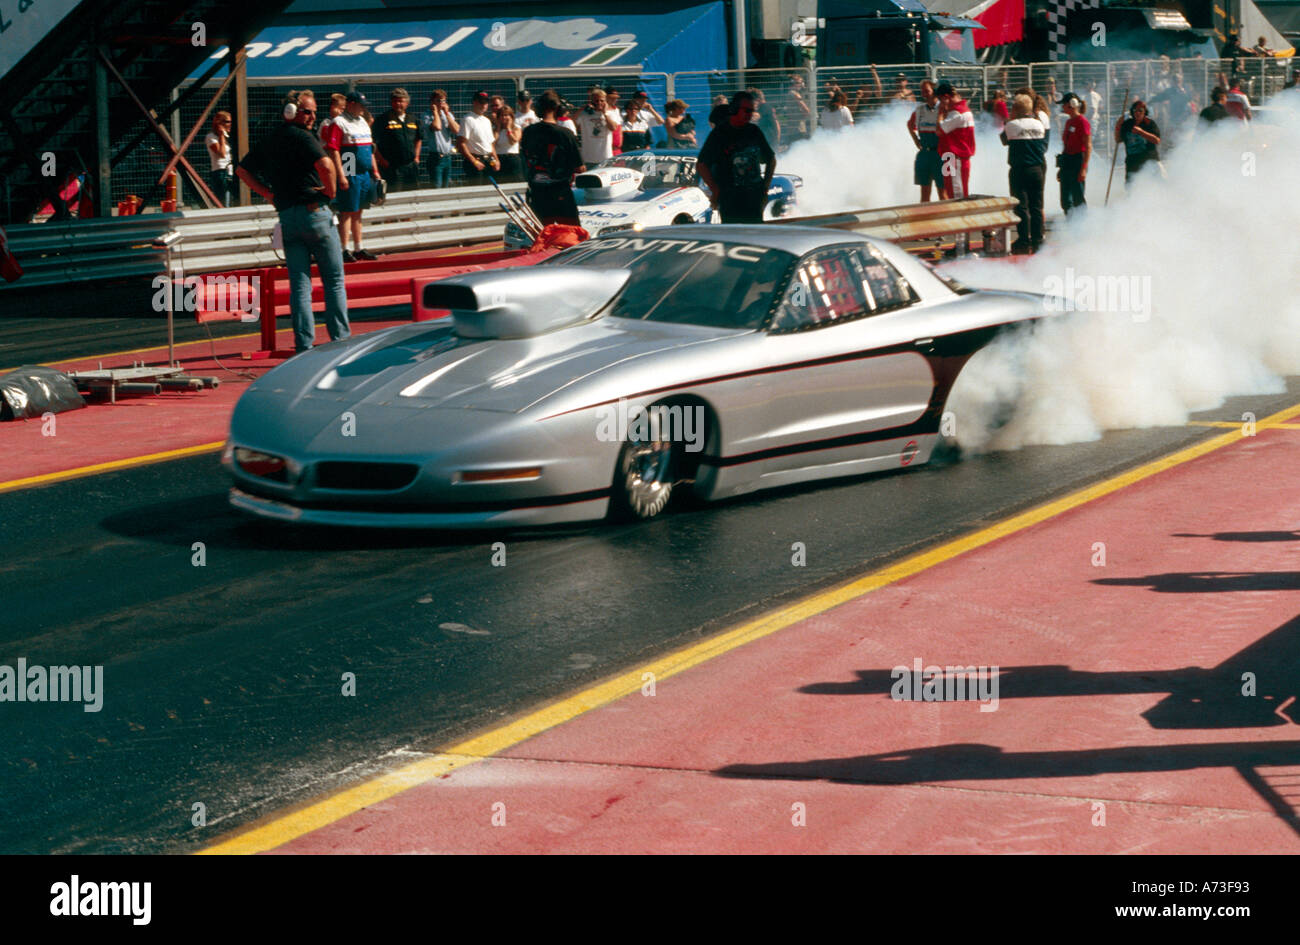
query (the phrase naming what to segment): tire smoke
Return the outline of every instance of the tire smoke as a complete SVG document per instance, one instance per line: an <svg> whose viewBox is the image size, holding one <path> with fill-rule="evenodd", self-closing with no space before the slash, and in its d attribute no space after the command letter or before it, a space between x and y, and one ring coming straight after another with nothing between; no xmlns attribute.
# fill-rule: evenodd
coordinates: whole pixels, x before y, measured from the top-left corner
<svg viewBox="0 0 1300 945"><path fill-rule="evenodd" d="M1300 170L1300 89L1276 95L1249 127L1230 120L1202 127L1172 150L1162 148L1162 167L1148 165L1126 189L1121 154L1109 206L1102 207L1109 164L1104 153L1095 154L1089 170L1087 211L1067 218L1060 216L1051 159L1045 203L1055 212L1048 241L1036 256L1010 259L967 259L945 266L943 271L975 287L1012 289L1048 295L1049 319L1003 337L971 359L948 400L962 449L978 451L1089 441L1110 430L1184 424L1193 412L1215 408L1230 396L1283 393L1286 375L1300 374ZM820 134L783 154L782 168L805 175L800 210L811 213L916 202L918 191L911 183L912 146L904 126L910 108L900 104L840 134ZM972 191L978 194L1007 194L1005 150L990 132L981 133L972 167Z"/></svg>

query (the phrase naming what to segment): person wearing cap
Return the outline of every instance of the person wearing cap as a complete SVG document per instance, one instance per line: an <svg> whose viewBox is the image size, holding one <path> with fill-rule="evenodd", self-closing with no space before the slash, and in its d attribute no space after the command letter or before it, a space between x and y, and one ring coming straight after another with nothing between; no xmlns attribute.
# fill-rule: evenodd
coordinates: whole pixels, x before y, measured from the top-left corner
<svg viewBox="0 0 1300 945"><path fill-rule="evenodd" d="M450 187L455 138L460 132L460 128L449 106L445 90L436 88L431 94L429 111L421 119L421 124L426 167L433 187L440 189Z"/></svg>
<svg viewBox="0 0 1300 945"><path fill-rule="evenodd" d="M316 326L311 303L313 257L319 269L324 298L326 327L332 341L350 337L341 248L329 203L336 193L335 165L311 130L317 107L314 94L309 89L291 93L283 105L281 125L263 138L244 156L235 173L249 188L274 205L279 217L290 287L290 300L296 352L308 351L314 344Z"/></svg>
<svg viewBox="0 0 1300 945"><path fill-rule="evenodd" d="M577 139L573 132L559 125L556 115L562 110L559 95L552 89L547 89L535 103L540 119L523 131L520 147L524 176L528 185L527 198L529 204L544 225L555 224L580 226L579 214L572 188L573 177L584 170Z"/></svg>
<svg viewBox="0 0 1300 945"><path fill-rule="evenodd" d="M729 105L727 117L711 131L698 155L697 166L700 178L710 191L710 204L718 210L722 223L761 223L776 164L775 153L757 124L750 120L755 111L754 98L748 91L741 91L734 94Z"/></svg>
<svg viewBox="0 0 1300 945"><path fill-rule="evenodd" d="M325 143L334 160L339 177L339 191L334 206L339 216L339 236L344 261L373 260L377 256L362 248L362 212L370 206L375 192L375 183L380 177L374 149L371 128L363 115L367 103L364 95L354 91L347 94L343 113L335 117L332 124L330 140ZM347 249L350 238L354 249Z"/></svg>
<svg viewBox="0 0 1300 945"><path fill-rule="evenodd" d="M622 123L623 151L630 151L651 148L651 128L663 126L663 119L650 103L646 91L640 90L633 95L626 105Z"/></svg>
<svg viewBox="0 0 1300 945"><path fill-rule="evenodd" d="M895 76L896 86L891 97L891 101L915 101L916 97L909 85L909 80L905 73L899 72Z"/></svg>
<svg viewBox="0 0 1300 945"><path fill-rule="evenodd" d="M932 184L941 199L945 191L938 148L938 105L934 82L927 78L920 83L922 101L908 118L907 128L918 150L914 162L914 183L921 187L921 202L930 202Z"/></svg>
<svg viewBox="0 0 1300 945"><path fill-rule="evenodd" d="M565 128L574 134L576 140L578 133L577 126L572 117L573 107L566 99L559 98L559 107L556 112L556 120L558 125Z"/></svg>
<svg viewBox="0 0 1300 945"><path fill-rule="evenodd" d="M1082 113L1082 100L1074 93L1066 93L1059 102L1067 116L1063 133L1063 150L1058 159L1058 180L1060 184L1060 202L1062 210L1068 215L1073 209L1086 206L1085 192L1087 171L1092 150L1091 139L1091 126L1088 120Z"/></svg>
<svg viewBox="0 0 1300 945"><path fill-rule="evenodd" d="M1145 102L1139 99L1133 102L1130 108L1130 117L1116 123L1115 132L1115 141L1123 141L1125 148L1125 181L1127 185L1146 163L1159 161L1158 148L1160 141L1160 129L1154 120L1149 117Z"/></svg>
<svg viewBox="0 0 1300 945"><path fill-rule="evenodd" d="M665 103L665 121L666 147L670 149L690 149L697 147L696 125L694 117L689 114L687 103L680 99L672 99Z"/></svg>
<svg viewBox="0 0 1300 945"><path fill-rule="evenodd" d="M960 97L950 82L940 82L935 91L940 103L938 120L939 150L944 175L946 194L949 198L969 196L970 161L976 150L974 117L965 99Z"/></svg>
<svg viewBox="0 0 1300 945"><path fill-rule="evenodd" d="M526 90L521 90L516 95L515 121L522 130L539 120L533 108L533 99L531 93Z"/></svg>
<svg viewBox="0 0 1300 945"><path fill-rule="evenodd" d="M419 123L415 116L409 113L410 97L404 88L396 88L390 94L390 108L376 118L374 130L374 142L383 175L393 193L418 188L418 171L421 147L421 137Z"/></svg>
<svg viewBox="0 0 1300 945"><path fill-rule="evenodd" d="M495 147L497 134L492 120L487 114L491 97L486 91L480 90L472 97L470 114L465 115L461 123L461 132L456 141L456 146L466 163L465 183L471 185L488 185L492 175L499 173L500 163Z"/></svg>
<svg viewBox="0 0 1300 945"><path fill-rule="evenodd" d="M1008 146L1009 186L1011 195L1017 199L1017 239L1011 248L1012 253L1035 253L1043 240L1044 228L1044 197L1046 170L1047 129L1034 110L1032 97L1024 94L1014 96L1009 119L1000 134L1001 141Z"/></svg>

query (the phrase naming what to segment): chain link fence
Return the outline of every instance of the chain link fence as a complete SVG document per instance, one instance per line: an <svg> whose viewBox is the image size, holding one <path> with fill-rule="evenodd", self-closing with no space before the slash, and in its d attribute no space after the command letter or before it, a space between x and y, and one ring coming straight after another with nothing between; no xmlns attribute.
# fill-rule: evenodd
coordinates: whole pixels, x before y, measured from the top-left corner
<svg viewBox="0 0 1300 945"><path fill-rule="evenodd" d="M669 77L670 96L687 104L687 113L695 120L697 140L701 145L709 131L708 119L714 106L740 90L753 89L758 93L759 114L766 136L775 139L774 147L783 147L809 136L816 128L815 95L813 89L814 76L811 69L764 69L722 70L676 73Z"/></svg>

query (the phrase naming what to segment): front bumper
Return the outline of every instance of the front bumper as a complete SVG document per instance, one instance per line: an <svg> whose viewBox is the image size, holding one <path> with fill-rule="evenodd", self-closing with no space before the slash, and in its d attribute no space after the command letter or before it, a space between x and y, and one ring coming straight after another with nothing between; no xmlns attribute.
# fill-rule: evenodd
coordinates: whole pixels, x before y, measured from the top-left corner
<svg viewBox="0 0 1300 945"><path fill-rule="evenodd" d="M545 525L600 520L608 513L609 494L585 494L573 497L571 501L548 501L543 504L484 509L424 510L417 508L395 508L388 510L360 507L328 507L296 505L288 501L253 495L238 488L231 488L229 495L230 504L235 508L255 516L290 523L370 528L453 529L493 528Z"/></svg>

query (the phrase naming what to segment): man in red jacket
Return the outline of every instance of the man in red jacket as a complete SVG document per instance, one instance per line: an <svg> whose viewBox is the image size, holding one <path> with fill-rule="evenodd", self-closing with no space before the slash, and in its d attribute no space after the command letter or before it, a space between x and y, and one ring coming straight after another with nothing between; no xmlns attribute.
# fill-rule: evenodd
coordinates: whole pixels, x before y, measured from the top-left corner
<svg viewBox="0 0 1300 945"><path fill-rule="evenodd" d="M976 150L975 133L975 121L966 101L958 96L951 82L941 82L935 89L940 104L938 121L939 141L939 152L942 163L947 198L969 195L970 159Z"/></svg>

